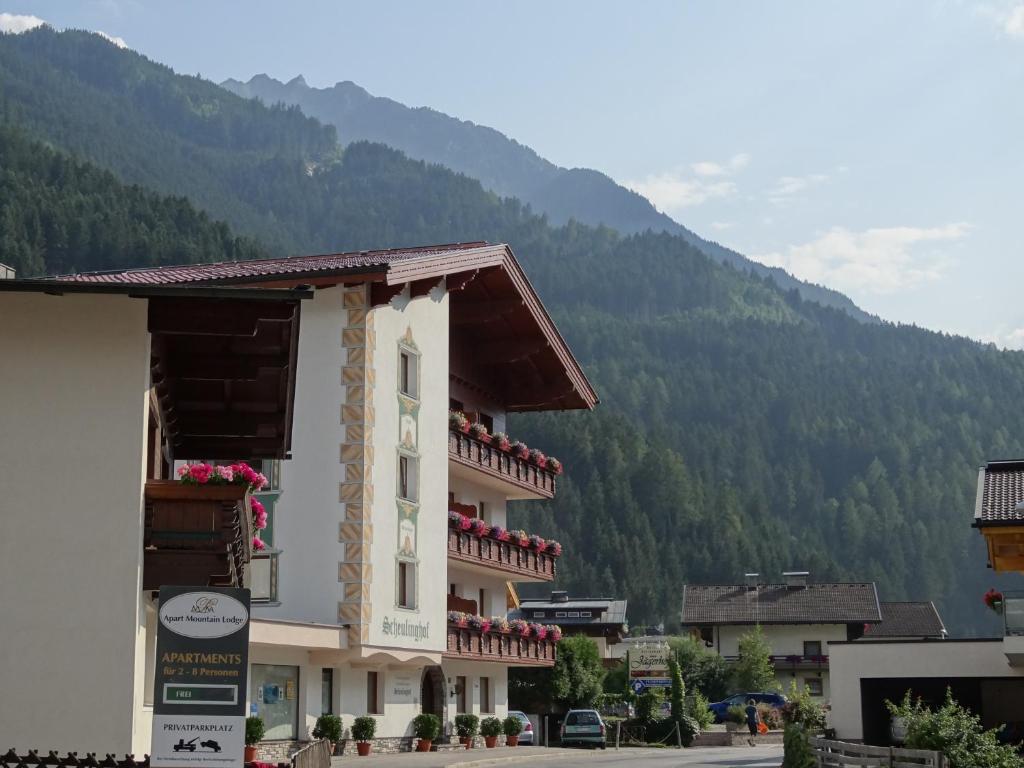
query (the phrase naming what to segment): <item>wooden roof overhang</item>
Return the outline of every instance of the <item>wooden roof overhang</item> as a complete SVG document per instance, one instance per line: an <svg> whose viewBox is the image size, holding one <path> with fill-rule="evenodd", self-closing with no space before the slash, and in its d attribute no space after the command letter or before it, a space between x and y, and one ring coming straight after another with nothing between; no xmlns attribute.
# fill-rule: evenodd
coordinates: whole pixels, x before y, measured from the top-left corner
<svg viewBox="0 0 1024 768"><path fill-rule="evenodd" d="M42 280L0 280L0 291L28 291L53 295L76 294L120 294L148 300L148 330L151 336L151 376L170 459L211 459L286 458L290 449L301 299L311 298L312 291L303 287L288 290L183 286L77 283Z"/></svg>
<svg viewBox="0 0 1024 768"><path fill-rule="evenodd" d="M469 387L478 389L513 412L549 410L591 409L598 403L598 396L551 319L510 248L499 244L481 252L403 261L391 266L375 300L387 299L388 289L399 290L410 282L412 296L421 295L444 278L449 295L452 360L472 360L473 372L453 369L451 375Z"/></svg>
<svg viewBox="0 0 1024 768"><path fill-rule="evenodd" d="M290 452L300 314L298 301L264 301L239 297L230 299L160 298L150 299L148 320L151 337L151 373L170 454L173 459L287 458Z"/></svg>
<svg viewBox="0 0 1024 768"><path fill-rule="evenodd" d="M265 275L236 282L240 285L287 287L300 282L322 288L342 284L368 283L371 287L372 305L387 304L409 286L412 298L424 295L443 280L450 297L450 343L454 359L472 359L474 371L452 371L453 376L514 412L549 410L592 409L599 401L598 395L558 331L510 248L504 244L480 244L472 248L423 257L404 259L385 264L338 270L319 270L313 273Z"/></svg>

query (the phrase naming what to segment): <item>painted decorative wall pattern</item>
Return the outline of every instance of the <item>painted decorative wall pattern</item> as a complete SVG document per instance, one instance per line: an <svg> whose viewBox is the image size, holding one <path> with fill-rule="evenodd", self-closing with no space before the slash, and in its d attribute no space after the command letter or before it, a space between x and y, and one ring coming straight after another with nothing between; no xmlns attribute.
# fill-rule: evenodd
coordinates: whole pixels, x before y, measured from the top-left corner
<svg viewBox="0 0 1024 768"><path fill-rule="evenodd" d="M345 362L341 371L341 382L346 393L341 408L341 420L346 434L340 448L340 460L344 468L344 477L339 489L339 500L344 512L339 527L339 540L344 546L344 558L339 564L339 581L343 587L338 612L339 623L349 624L349 643L354 644L368 641L372 612L370 589L373 579L373 570L370 558L373 530L371 514L374 490L372 473L373 457L372 441L375 418L373 395L375 380L374 357L375 337L366 286L346 287L343 297L345 321L341 334L341 343L345 351Z"/></svg>
<svg viewBox="0 0 1024 768"><path fill-rule="evenodd" d="M418 460L420 456L418 449L418 424L420 405L420 400L404 394L398 387L399 429L398 442L401 452ZM415 560L417 553L417 530L419 503L403 499L396 491L396 498L398 517L398 531L397 554L400 559ZM398 355L403 351L411 352L416 358L417 362L415 370L418 378L420 371L420 351L413 338L411 327L407 327L406 331L398 344ZM418 381L416 391L419 395Z"/></svg>

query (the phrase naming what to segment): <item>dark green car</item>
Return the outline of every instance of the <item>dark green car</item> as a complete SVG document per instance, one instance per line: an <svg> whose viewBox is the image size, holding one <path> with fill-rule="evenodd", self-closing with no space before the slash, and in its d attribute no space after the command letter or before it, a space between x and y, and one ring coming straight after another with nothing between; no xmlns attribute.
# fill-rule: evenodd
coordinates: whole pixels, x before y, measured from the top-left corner
<svg viewBox="0 0 1024 768"><path fill-rule="evenodd" d="M598 712L594 710L570 710L563 721L561 729L561 742L562 746L575 745L583 745L606 748L606 728Z"/></svg>

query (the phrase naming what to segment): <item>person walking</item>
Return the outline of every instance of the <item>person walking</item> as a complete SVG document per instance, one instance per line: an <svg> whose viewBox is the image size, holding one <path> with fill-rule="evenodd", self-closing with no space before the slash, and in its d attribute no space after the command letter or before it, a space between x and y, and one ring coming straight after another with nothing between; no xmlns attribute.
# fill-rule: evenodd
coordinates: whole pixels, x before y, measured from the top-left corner
<svg viewBox="0 0 1024 768"><path fill-rule="evenodd" d="M746 718L750 736L747 741L751 747L755 745L755 738L758 732L759 717L755 701L752 698L748 700L745 710Z"/></svg>

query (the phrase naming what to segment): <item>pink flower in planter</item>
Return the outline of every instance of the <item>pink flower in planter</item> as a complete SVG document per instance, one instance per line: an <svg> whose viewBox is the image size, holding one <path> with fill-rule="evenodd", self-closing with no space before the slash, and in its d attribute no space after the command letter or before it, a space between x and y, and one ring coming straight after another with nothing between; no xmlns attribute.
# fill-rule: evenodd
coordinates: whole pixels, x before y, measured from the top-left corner
<svg viewBox="0 0 1024 768"><path fill-rule="evenodd" d="M555 474L560 476L563 472L564 468L560 460L549 456L546 462L547 468Z"/></svg>
<svg viewBox="0 0 1024 768"><path fill-rule="evenodd" d="M229 483L233 482L234 478L234 473L231 467L222 465L215 468L215 472L217 477Z"/></svg>
<svg viewBox="0 0 1024 768"><path fill-rule="evenodd" d="M546 550L550 555L555 556L560 556L562 553L562 545L558 541L554 540L548 540L546 544Z"/></svg>
<svg viewBox="0 0 1024 768"><path fill-rule="evenodd" d="M547 458L545 454L538 449L531 449L528 454L530 461L540 468L546 468Z"/></svg>
<svg viewBox="0 0 1024 768"><path fill-rule="evenodd" d="M548 634L551 639L556 642L560 640L562 636L562 631L560 627L556 625L548 625Z"/></svg>
<svg viewBox="0 0 1024 768"><path fill-rule="evenodd" d="M531 534L528 538L529 546L536 551L543 551L546 547L546 541L541 537L535 534Z"/></svg>
<svg viewBox="0 0 1024 768"><path fill-rule="evenodd" d="M476 536L485 536L490 528L485 521L479 518L472 518L470 522L469 532Z"/></svg>
<svg viewBox="0 0 1024 768"><path fill-rule="evenodd" d="M530 625L525 620L519 619L514 619L509 622L510 630L514 633L519 634L524 637L528 637L530 634Z"/></svg>
<svg viewBox="0 0 1024 768"><path fill-rule="evenodd" d="M258 536L254 536L252 541L253 549L256 551L261 551L265 549L265 544Z"/></svg>
<svg viewBox="0 0 1024 768"><path fill-rule="evenodd" d="M491 630L491 621L488 619L481 619L481 629L482 633L489 633Z"/></svg>
<svg viewBox="0 0 1024 768"><path fill-rule="evenodd" d="M548 631L546 626L541 624L531 624L530 626L531 634L541 641L546 637Z"/></svg>
<svg viewBox="0 0 1024 768"><path fill-rule="evenodd" d="M511 444L511 451L513 455L520 459L528 459L530 454L530 449L526 444L520 441L517 441Z"/></svg>

